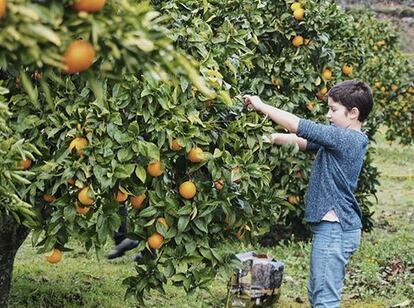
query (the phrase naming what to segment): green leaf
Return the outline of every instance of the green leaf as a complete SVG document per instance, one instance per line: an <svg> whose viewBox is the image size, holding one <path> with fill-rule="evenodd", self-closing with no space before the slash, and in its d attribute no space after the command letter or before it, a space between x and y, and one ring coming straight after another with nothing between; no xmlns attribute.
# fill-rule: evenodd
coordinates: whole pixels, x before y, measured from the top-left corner
<svg viewBox="0 0 414 308"><path fill-rule="evenodd" d="M136 165L135 173L137 177L141 180L142 183L145 183L146 179L147 173L144 167L140 165Z"/></svg>

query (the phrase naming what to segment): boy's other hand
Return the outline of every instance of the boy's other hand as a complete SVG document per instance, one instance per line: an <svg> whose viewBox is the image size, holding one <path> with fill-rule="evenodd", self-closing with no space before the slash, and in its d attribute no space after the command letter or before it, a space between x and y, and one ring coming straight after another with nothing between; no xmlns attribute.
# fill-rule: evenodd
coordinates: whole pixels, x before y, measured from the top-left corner
<svg viewBox="0 0 414 308"><path fill-rule="evenodd" d="M246 107L252 109L256 111L260 111L261 106L264 104L261 99L257 96L244 95L243 98L244 98L244 102Z"/></svg>

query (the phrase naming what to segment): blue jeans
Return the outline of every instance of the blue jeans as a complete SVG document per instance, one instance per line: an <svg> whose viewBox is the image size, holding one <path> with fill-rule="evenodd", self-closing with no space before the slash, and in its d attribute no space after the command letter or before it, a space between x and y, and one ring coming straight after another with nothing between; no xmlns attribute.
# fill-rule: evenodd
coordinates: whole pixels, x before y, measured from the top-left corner
<svg viewBox="0 0 414 308"><path fill-rule="evenodd" d="M356 250L360 244L361 230L359 229L348 231L343 231L341 225L335 222L322 221L321 223L311 224L311 229L313 234L311 255L310 262L310 277L308 287L308 297L312 307L339 307L345 274L346 266L350 257Z"/></svg>

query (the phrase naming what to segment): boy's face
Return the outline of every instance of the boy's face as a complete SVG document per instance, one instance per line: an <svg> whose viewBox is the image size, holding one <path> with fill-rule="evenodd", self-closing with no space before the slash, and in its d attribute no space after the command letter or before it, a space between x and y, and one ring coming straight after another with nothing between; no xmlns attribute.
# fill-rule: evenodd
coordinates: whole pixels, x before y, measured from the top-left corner
<svg viewBox="0 0 414 308"><path fill-rule="evenodd" d="M328 108L327 119L329 120L330 124L334 124L335 126L344 128L348 128L353 124L355 120L355 116L353 111L348 111L346 107L343 105L339 103L334 101L331 97L328 97Z"/></svg>

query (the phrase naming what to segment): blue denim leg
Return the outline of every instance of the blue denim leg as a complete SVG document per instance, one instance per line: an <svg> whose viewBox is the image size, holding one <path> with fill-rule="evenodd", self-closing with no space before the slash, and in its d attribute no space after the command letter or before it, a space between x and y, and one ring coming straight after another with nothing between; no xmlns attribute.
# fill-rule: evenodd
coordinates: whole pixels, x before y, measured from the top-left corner
<svg viewBox="0 0 414 308"><path fill-rule="evenodd" d="M339 307L345 273L346 266L350 257L357 249L360 243L361 231L360 229L348 231L343 231L340 223L323 221L322 222L311 225L313 236L310 263L310 277L308 287L308 296L312 307Z"/></svg>

